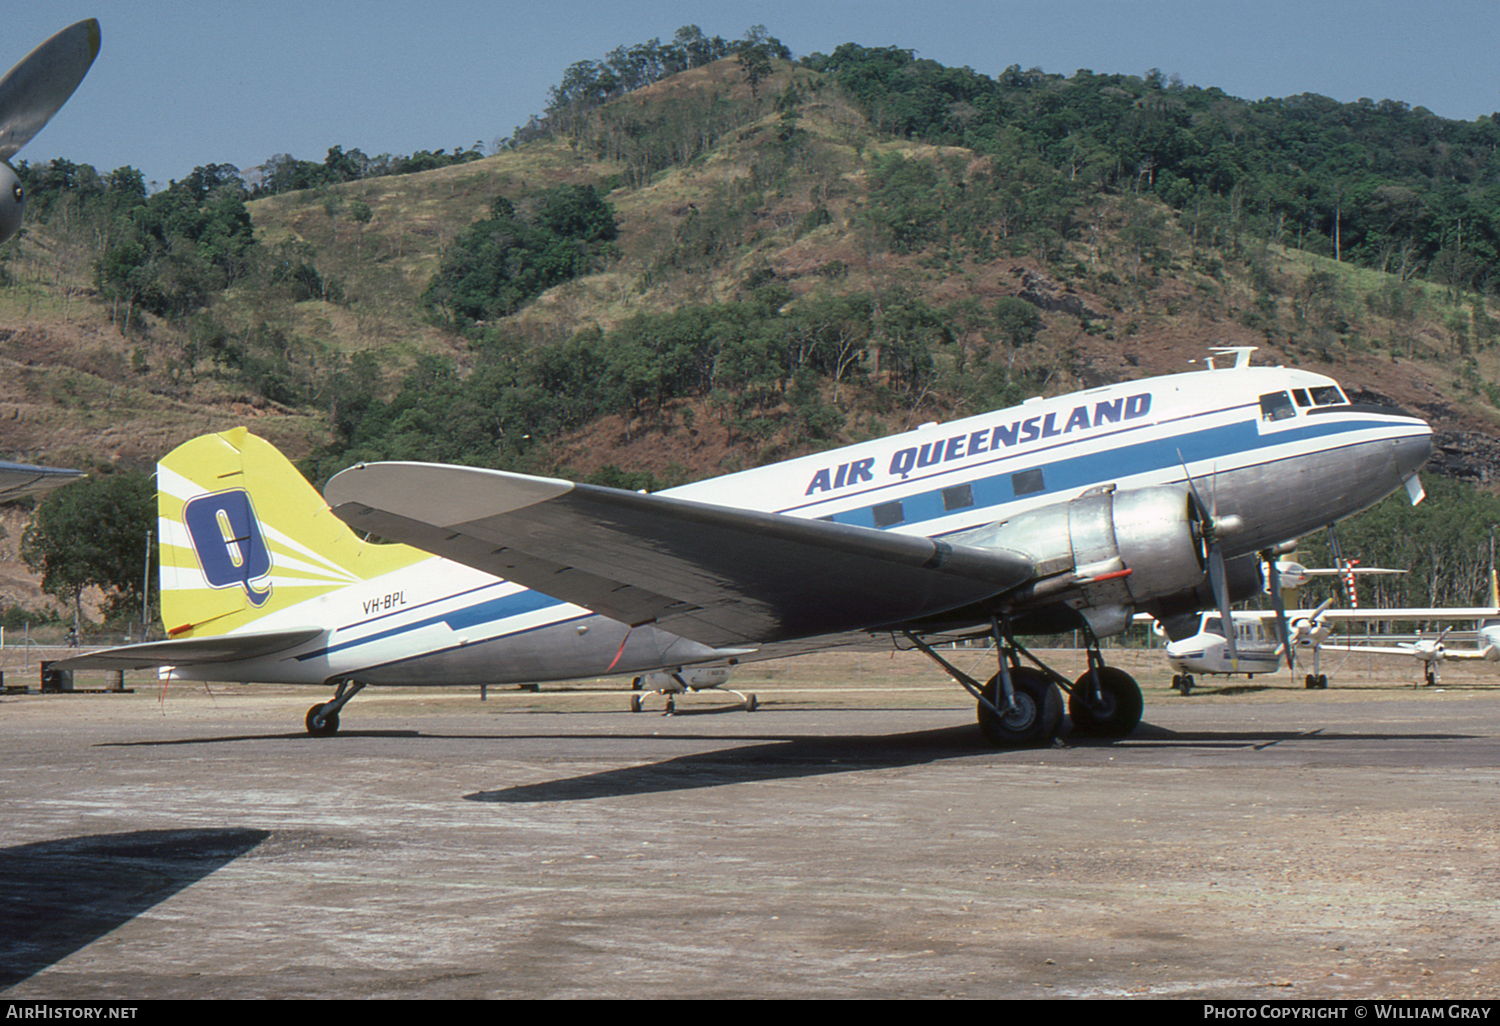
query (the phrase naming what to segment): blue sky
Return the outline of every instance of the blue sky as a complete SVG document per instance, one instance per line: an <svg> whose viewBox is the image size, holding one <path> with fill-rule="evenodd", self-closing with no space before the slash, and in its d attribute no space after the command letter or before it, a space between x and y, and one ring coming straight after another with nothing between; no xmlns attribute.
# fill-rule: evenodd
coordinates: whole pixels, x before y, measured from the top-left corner
<svg viewBox="0 0 1500 1026"><path fill-rule="evenodd" d="M1393 98L1465 121L1500 110L1500 78L1493 55L1500 33L1500 4L1492 0L1437 0L1422 6L1391 0L990 0L822 0L742 2L658 0L548 0L544 3L470 0L51 0L7 9L0 67L7 67L52 33L81 18L100 19L103 51L76 95L17 159L44 160L59 156L107 170L130 164L161 185L209 162L252 167L279 152L319 162L335 144L375 155L491 143L540 110L568 64L697 24L708 34L738 39L751 24L763 24L798 55L830 51L842 42L915 49L919 56L993 75L1013 63L1071 76L1078 68L1139 75L1152 68L1247 99L1315 92L1343 101Z"/></svg>

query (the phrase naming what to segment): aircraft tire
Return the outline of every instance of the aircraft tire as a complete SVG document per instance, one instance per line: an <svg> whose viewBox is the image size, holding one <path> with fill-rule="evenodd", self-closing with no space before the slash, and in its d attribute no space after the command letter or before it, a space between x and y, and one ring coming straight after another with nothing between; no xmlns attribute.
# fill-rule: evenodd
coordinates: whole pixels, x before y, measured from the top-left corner
<svg viewBox="0 0 1500 1026"><path fill-rule="evenodd" d="M759 706L757 697L753 694L749 694L745 700L744 707L746 712L753 712L757 710Z"/></svg>
<svg viewBox="0 0 1500 1026"><path fill-rule="evenodd" d="M1321 690L1326 690L1328 687L1328 677L1324 674L1319 674L1317 677L1317 688Z"/></svg>
<svg viewBox="0 0 1500 1026"><path fill-rule="evenodd" d="M1308 690L1317 689L1317 681L1314 675L1308 673L1305 677L1304 687Z"/></svg>
<svg viewBox="0 0 1500 1026"><path fill-rule="evenodd" d="M1143 713L1143 698L1138 684L1130 675L1115 667L1102 667L1098 671L1100 689L1103 700L1101 707L1091 706L1086 696L1092 689L1091 674L1087 672L1077 679L1068 707L1075 730L1088 736L1108 738L1127 737L1138 725Z"/></svg>
<svg viewBox="0 0 1500 1026"><path fill-rule="evenodd" d="M326 737L335 735L339 728L339 716L337 711L323 715L320 723L318 718L324 708L324 704L316 704L309 709L305 718L306 731L312 736L319 737Z"/></svg>
<svg viewBox="0 0 1500 1026"><path fill-rule="evenodd" d="M1058 691L1041 671L1028 667L1021 667L1011 672L1012 684L1017 710L1003 715L998 715L982 704L977 704L977 722L985 739L993 747L1013 747L1049 744L1056 735L1061 722L1062 704ZM985 686L984 695L997 707L1004 700L998 673Z"/></svg>
<svg viewBox="0 0 1500 1026"><path fill-rule="evenodd" d="M639 695L632 695L630 702L630 711L633 713L637 713L641 712L643 707L642 702L642 697Z"/></svg>

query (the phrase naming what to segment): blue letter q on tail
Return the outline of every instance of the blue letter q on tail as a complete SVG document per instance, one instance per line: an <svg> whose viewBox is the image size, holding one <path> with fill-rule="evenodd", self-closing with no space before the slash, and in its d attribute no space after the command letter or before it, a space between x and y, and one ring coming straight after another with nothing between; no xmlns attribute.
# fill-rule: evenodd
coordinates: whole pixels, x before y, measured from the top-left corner
<svg viewBox="0 0 1500 1026"><path fill-rule="evenodd" d="M251 582L268 576L271 570L271 557L248 493L243 489L196 496L186 503L183 510L183 521L209 585L214 588L243 587L251 604L262 606L272 594L269 581L261 592Z"/></svg>

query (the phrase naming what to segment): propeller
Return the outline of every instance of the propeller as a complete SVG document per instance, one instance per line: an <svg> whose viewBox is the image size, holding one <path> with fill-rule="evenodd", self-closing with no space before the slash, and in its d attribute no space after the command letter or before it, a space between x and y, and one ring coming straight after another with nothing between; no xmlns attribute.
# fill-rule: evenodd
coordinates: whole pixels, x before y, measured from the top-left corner
<svg viewBox="0 0 1500 1026"><path fill-rule="evenodd" d="M1233 622L1224 556L1221 543L1224 536L1231 534L1242 526L1242 520L1237 516L1219 517L1217 506L1217 473L1214 474L1212 505L1205 504L1193 477L1189 471L1180 449L1178 453L1193 500L1193 510L1190 518L1224 630L1231 666L1237 670L1236 630Z"/></svg>
<svg viewBox="0 0 1500 1026"><path fill-rule="evenodd" d="M62 30L41 44L12 68L0 81L0 161L7 161L44 127L74 92L88 71L100 49L101 34L97 19L87 19ZM19 229L24 208L24 192L18 177L8 164L0 164L0 241L8 239Z"/></svg>
<svg viewBox="0 0 1500 1026"><path fill-rule="evenodd" d="M1261 556L1267 567L1267 582L1272 598L1273 608L1276 614L1275 623L1279 640L1285 654L1289 671L1295 676L1295 660L1294 647L1291 642L1284 601L1281 590L1279 564L1274 550L1268 549L1261 552Z"/></svg>

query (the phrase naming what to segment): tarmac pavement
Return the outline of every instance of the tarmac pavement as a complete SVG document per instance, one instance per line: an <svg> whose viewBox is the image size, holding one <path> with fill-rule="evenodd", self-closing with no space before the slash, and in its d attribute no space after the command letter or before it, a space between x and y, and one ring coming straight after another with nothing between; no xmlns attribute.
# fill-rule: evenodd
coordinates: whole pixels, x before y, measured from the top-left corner
<svg viewBox="0 0 1500 1026"><path fill-rule="evenodd" d="M324 692L284 688L138 689L134 695L8 696L0 700L0 994L9 999L294 998L864 997L1495 998L1500 988L1500 692L1484 680L1430 691L1380 679L1314 693L1280 686L1219 688L1183 698L1146 674L1146 724L1112 745L1065 736L1055 748L993 751L981 741L970 702L919 662L844 655L815 662L806 679L773 667L754 680L760 711L740 712L726 695L688 696L674 717L629 713L626 693L588 684L536 694L367 690L345 710L339 736L307 738L301 716Z"/></svg>

